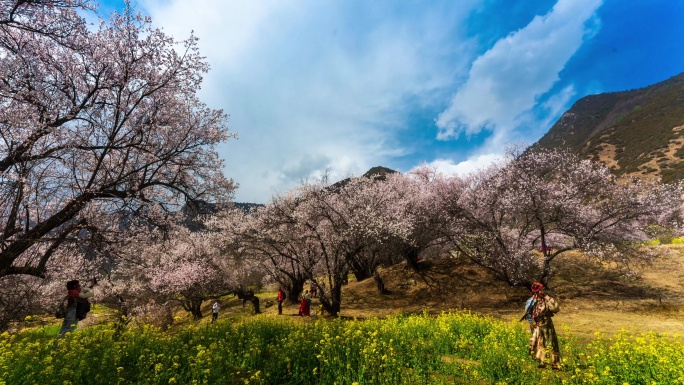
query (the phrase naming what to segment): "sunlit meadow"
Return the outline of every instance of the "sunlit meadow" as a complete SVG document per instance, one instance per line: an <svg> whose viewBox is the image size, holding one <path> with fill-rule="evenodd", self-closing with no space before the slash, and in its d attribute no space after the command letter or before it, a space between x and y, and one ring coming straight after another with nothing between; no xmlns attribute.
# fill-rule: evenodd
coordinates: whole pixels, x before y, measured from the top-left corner
<svg viewBox="0 0 684 385"><path fill-rule="evenodd" d="M56 338L56 328L40 328L11 335L7 333L0 335L0 385L36 384L388 384L684 384L684 351L679 336L652 334L635 335L625 332L610 338L598 334L589 344L579 344L566 329L561 340L564 363L561 371L538 368L534 360L527 355L528 332L523 323L507 323L485 316L459 312L445 313L436 317L425 314L366 320L305 320L259 316L241 321L224 320L211 325L187 326L173 332L165 332L150 326L132 328L119 334L112 325L101 325L82 329L60 340Z"/></svg>

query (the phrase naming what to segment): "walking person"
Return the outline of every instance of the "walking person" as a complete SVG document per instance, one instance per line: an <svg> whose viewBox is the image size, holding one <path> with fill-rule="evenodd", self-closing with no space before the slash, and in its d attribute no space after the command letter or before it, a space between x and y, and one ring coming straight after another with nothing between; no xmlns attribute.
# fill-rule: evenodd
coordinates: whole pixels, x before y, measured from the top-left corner
<svg viewBox="0 0 684 385"><path fill-rule="evenodd" d="M94 290L90 287L81 287L79 280L71 280L66 283L67 292L66 303L67 303L65 316L59 334L62 339L68 332L72 332L76 329L79 319L84 319L89 307L88 299L94 296ZM82 314L78 314L77 309L79 303L84 304L88 304L88 309L83 311ZM91 285L92 286L96 285L96 280L94 278Z"/></svg>
<svg viewBox="0 0 684 385"><path fill-rule="evenodd" d="M533 294L526 303L526 312L523 318L529 320L532 335L530 340L529 351L530 355L533 355L538 362L540 367L546 367L550 360L553 369L559 369L560 361L559 343L553 323L552 319L553 315L559 311L559 304L554 298L544 292L544 284L535 281L530 288Z"/></svg>
<svg viewBox="0 0 684 385"><path fill-rule="evenodd" d="M218 318L218 314L220 307L220 305L218 301L217 301L213 304L212 309L212 324Z"/></svg>
<svg viewBox="0 0 684 385"><path fill-rule="evenodd" d="M282 315L282 304L285 299L286 299L286 295L282 288L283 287L279 287L277 294L278 310L278 315Z"/></svg>

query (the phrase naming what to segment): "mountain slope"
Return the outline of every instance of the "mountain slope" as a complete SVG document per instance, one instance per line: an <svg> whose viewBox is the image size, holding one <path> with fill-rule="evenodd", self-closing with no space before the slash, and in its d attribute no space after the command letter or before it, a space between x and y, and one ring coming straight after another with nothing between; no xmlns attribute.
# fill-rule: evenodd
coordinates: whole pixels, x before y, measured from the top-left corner
<svg viewBox="0 0 684 385"><path fill-rule="evenodd" d="M582 156L603 162L618 175L631 175L645 177L660 177L666 182L684 179L684 132L684 73L648 87L636 90L593 95L578 100L532 148L553 148L566 147Z"/></svg>
<svg viewBox="0 0 684 385"><path fill-rule="evenodd" d="M384 181L389 174L397 173L399 172L382 166L375 166L370 169L362 175L362 177L369 178L376 180ZM331 189L336 190L341 188L345 186L350 182L352 178L346 178L335 183L330 186Z"/></svg>

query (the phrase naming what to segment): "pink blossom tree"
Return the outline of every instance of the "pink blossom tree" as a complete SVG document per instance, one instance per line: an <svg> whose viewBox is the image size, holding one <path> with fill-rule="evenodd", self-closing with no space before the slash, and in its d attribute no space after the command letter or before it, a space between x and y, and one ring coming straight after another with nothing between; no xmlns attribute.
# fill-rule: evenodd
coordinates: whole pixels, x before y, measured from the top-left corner
<svg viewBox="0 0 684 385"><path fill-rule="evenodd" d="M402 199L402 204L396 208L400 211L394 215L411 224L406 227L409 231L408 236L401 238L396 238L394 243L390 243L393 247L392 252L401 256L412 269L418 270L418 263L420 259L445 253L445 246L448 240L438 229L442 227L447 220L445 213L434 203L438 201L436 188L443 180L444 176L438 173L433 169L423 166L415 169L405 175L394 175L388 179L388 183L392 183Z"/></svg>
<svg viewBox="0 0 684 385"><path fill-rule="evenodd" d="M298 298L303 292L306 281L312 279L315 266L319 261L318 250L318 243L307 237L305 225L298 217L299 206L302 200L294 191L272 197L266 205L246 214L240 210L228 210L220 212L210 221L210 229L222 235L224 253L238 256L243 262L252 265L251 269L262 272L268 281L277 283L287 294L287 301L293 304L297 303Z"/></svg>
<svg viewBox="0 0 684 385"><path fill-rule="evenodd" d="M151 228L137 232L116 248L119 256L116 261L116 265L103 284L109 299L124 298L134 315L145 316L144 312L157 311L165 313L173 309L180 308L192 314L195 319L202 319L202 305L206 300L216 299L235 292L245 274L244 264L225 255L216 240L217 234L209 231L190 231L185 227L177 225L170 225L166 232ZM155 306L160 309L153 310Z"/></svg>
<svg viewBox="0 0 684 385"><path fill-rule="evenodd" d="M547 284L552 272L552 261L564 252L577 249L597 257L625 262L644 260L646 254L639 250L639 243L647 238L645 231L649 224L677 220L681 204L681 187L637 181L619 181L603 165L587 160L582 160L566 151L544 151L532 153L510 153L507 160L466 178L450 178L439 185L439 205L452 219L442 231L449 236L458 253L492 272L501 279L513 284L528 284L535 279Z"/></svg>
<svg viewBox="0 0 684 385"><path fill-rule="evenodd" d="M316 279L313 275L315 267L319 260L317 243L307 236L308 231L297 215L301 201L299 197L291 192L287 194L274 196L264 207L256 212L251 227L241 233L242 244L252 255L256 256L263 270L286 291L288 302L294 304L303 292L307 280Z"/></svg>
<svg viewBox="0 0 684 385"><path fill-rule="evenodd" d="M408 232L407 223L397 220L396 211L388 209L388 203L393 201L391 186L378 183L368 178L353 178L342 186L327 186L322 183L306 183L299 188L301 201L296 214L297 221L303 224L304 236L318 246L318 254L320 261L316 266L315 277L324 277L323 282L319 282L321 303L326 311L335 317L339 314L341 303L341 288L346 283L351 264L363 257L363 252L369 250L372 246L394 238L406 237ZM389 196L382 196L384 191Z"/></svg>
<svg viewBox="0 0 684 385"><path fill-rule="evenodd" d="M388 292L378 271L378 267L393 265L400 262L407 257L406 249L422 248L417 243L416 235L421 232L421 225L425 212L420 211L421 203L426 190L422 189L422 181L410 175L403 175L399 173L384 174L379 177L368 177L356 178L346 185L341 197L348 195L353 195L357 205L373 215L385 221L383 226L368 227L370 231L363 236L364 242L364 247L350 262L350 271L359 282L372 276L377 286L379 293L384 294ZM359 218L358 220L367 222L367 218Z"/></svg>
<svg viewBox="0 0 684 385"><path fill-rule="evenodd" d="M224 112L207 108L196 96L204 73L209 69L206 61L199 54L194 36L180 43L161 31L150 27L150 20L134 15L130 9L122 15L114 14L94 31L85 28L85 21L77 12L78 7L89 6L87 1L17 1L0 3L0 102L4 106L0 113L0 276L25 274L42 277L47 275L50 261L65 244L95 242L126 227L121 224L134 217L143 218L150 203L169 211L177 210L188 200L228 200L234 188L233 182L222 175L222 163L214 149L217 144L230 138ZM100 221L102 217L111 218L109 222Z"/></svg>

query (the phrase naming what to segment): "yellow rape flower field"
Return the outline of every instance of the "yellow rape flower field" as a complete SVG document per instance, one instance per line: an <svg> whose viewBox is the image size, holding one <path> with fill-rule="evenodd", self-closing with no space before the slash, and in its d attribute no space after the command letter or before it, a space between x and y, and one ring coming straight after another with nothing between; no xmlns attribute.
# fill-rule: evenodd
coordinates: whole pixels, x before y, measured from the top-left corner
<svg viewBox="0 0 684 385"><path fill-rule="evenodd" d="M562 370L540 369L527 353L528 332L524 325L466 312L451 312L435 316L427 314L388 317L384 319L349 320L308 320L304 322L291 317L276 318L262 315L238 321L225 320L212 324L185 326L171 333L150 326L134 327L118 335L112 325L103 324L80 330L61 340L44 329L0 335L0 384L345 384L684 384L684 350L680 336L653 333L637 334L622 332L610 338L598 333L589 344L579 343L567 330L561 340L563 363Z"/></svg>

